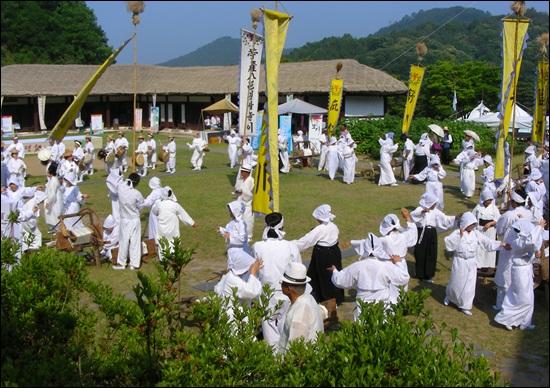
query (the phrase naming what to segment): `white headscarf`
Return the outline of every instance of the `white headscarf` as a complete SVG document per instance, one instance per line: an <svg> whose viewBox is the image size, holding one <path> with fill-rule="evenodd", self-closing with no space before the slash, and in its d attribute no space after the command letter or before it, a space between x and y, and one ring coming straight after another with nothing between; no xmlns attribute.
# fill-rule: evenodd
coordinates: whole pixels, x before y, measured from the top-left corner
<svg viewBox="0 0 550 388"><path fill-rule="evenodd" d="M149 187L153 190L162 187L160 179L157 177L155 176L151 178L149 182Z"/></svg>
<svg viewBox="0 0 550 388"><path fill-rule="evenodd" d="M520 239L525 240L530 240L530 243L534 245L538 249L540 249L542 242L542 228L540 233L532 233L535 226L533 223L524 219L519 219L513 223L512 227L517 234Z"/></svg>
<svg viewBox="0 0 550 388"><path fill-rule="evenodd" d="M483 161L489 164L489 165L493 165L493 163L491 155L488 155L488 154L484 156Z"/></svg>
<svg viewBox="0 0 550 388"><path fill-rule="evenodd" d="M231 211L236 220L242 220L242 215L244 211L244 206L241 202L237 201L234 201L227 204L227 209Z"/></svg>
<svg viewBox="0 0 550 388"><path fill-rule="evenodd" d="M74 186L77 184L77 180L76 175L74 172L69 172L65 174L63 178L67 181L72 185Z"/></svg>
<svg viewBox="0 0 550 388"><path fill-rule="evenodd" d="M337 143L337 141L336 137L332 136L330 138L330 144L333 145Z"/></svg>
<svg viewBox="0 0 550 388"><path fill-rule="evenodd" d="M515 191L513 191L511 195L511 200L513 200L519 204L523 205L525 203L525 199Z"/></svg>
<svg viewBox="0 0 550 388"><path fill-rule="evenodd" d="M237 276L241 275L245 273L249 270L251 265L254 263L255 259L250 255L244 251L240 250L232 254L229 260L228 265L228 269L232 271Z"/></svg>
<svg viewBox="0 0 550 388"><path fill-rule="evenodd" d="M324 222L322 223L327 223L332 221L334 220L336 216L332 214L331 213L331 209L330 205L326 204L323 204L315 209L312 214L313 217L318 220Z"/></svg>
<svg viewBox="0 0 550 388"><path fill-rule="evenodd" d="M486 188L481 192L480 197L481 202L483 202L490 199L493 200L494 200L494 194L492 190L488 188Z"/></svg>
<svg viewBox="0 0 550 388"><path fill-rule="evenodd" d="M280 229L284 227L284 217L282 217L280 222L276 225L274 226L270 226L266 224L262 236L262 240L266 240L268 237L268 231L273 230L277 235L278 240L282 240L284 237L286 233L286 232Z"/></svg>
<svg viewBox="0 0 550 388"><path fill-rule="evenodd" d="M116 221L114 217L110 214L105 220L103 224L103 227L106 228L111 228L116 226Z"/></svg>
<svg viewBox="0 0 550 388"><path fill-rule="evenodd" d="M430 160L429 163L430 166L433 166L435 164L441 165L440 159L438 155L433 155Z"/></svg>
<svg viewBox="0 0 550 388"><path fill-rule="evenodd" d="M389 214L384 217L384 218L380 224L379 229L381 236L385 236L395 228L399 230L401 230L400 222L398 218L395 214Z"/></svg>
<svg viewBox="0 0 550 388"><path fill-rule="evenodd" d="M542 178L542 174L539 168L533 168L529 176L528 177L530 180L535 181Z"/></svg>
<svg viewBox="0 0 550 388"><path fill-rule="evenodd" d="M421 139L423 140L427 140L428 138L428 133L424 133L421 135Z"/></svg>
<svg viewBox="0 0 550 388"><path fill-rule="evenodd" d="M434 195L430 193L424 193L421 197L419 204L422 208L429 208L435 204L436 203L437 203L438 198Z"/></svg>
<svg viewBox="0 0 550 388"><path fill-rule="evenodd" d="M173 200L171 201L177 202L177 201L173 193L173 190L168 186L164 186L161 191L160 198L162 200Z"/></svg>
<svg viewBox="0 0 550 388"><path fill-rule="evenodd" d="M367 239L362 240L360 247L356 248L356 252L360 255L360 259L363 258L376 258L384 260L389 260L390 258L383 248L383 246L379 238L372 233L368 233Z"/></svg>
<svg viewBox="0 0 550 388"><path fill-rule="evenodd" d="M298 130L297 134L300 136L302 136L303 135L303 131L299 130Z"/></svg>
<svg viewBox="0 0 550 388"><path fill-rule="evenodd" d="M477 219L475 215L471 212L466 212L464 213L463 213L461 218L460 221L460 226L463 230L464 229L473 224L477 224Z"/></svg>

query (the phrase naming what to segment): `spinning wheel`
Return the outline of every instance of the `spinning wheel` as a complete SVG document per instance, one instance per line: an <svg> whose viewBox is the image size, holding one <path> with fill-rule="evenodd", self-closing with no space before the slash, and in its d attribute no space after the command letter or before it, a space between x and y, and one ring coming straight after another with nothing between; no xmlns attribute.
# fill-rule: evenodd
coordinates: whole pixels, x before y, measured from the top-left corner
<svg viewBox="0 0 550 388"><path fill-rule="evenodd" d="M56 248L65 251L81 251L86 247L92 247L95 261L97 266L101 266L100 249L103 245L103 232L99 218L95 212L89 208L81 210L77 213L63 215L59 216L60 222L60 231L56 235ZM79 217L78 220L81 220L86 227L72 230L68 230L64 222L66 218Z"/></svg>

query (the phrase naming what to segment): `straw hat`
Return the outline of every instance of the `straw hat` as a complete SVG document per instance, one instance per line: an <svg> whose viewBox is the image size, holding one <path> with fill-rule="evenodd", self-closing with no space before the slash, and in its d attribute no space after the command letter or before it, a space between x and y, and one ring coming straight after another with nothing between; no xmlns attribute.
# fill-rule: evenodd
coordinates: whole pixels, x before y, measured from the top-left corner
<svg viewBox="0 0 550 388"><path fill-rule="evenodd" d="M67 149L62 156L64 158L68 158L66 157L72 156L73 153L72 150Z"/></svg>

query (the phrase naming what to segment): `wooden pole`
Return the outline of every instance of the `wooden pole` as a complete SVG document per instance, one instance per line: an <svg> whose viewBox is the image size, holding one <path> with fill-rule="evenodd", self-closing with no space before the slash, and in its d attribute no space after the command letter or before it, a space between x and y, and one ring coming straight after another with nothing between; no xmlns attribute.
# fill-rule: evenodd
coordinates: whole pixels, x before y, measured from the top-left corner
<svg viewBox="0 0 550 388"><path fill-rule="evenodd" d="M136 132L136 117L137 95L137 24L134 23L134 84L133 107L133 113L134 117L133 126L133 136L132 159L132 172L136 172L136 164L134 154L135 156Z"/></svg>

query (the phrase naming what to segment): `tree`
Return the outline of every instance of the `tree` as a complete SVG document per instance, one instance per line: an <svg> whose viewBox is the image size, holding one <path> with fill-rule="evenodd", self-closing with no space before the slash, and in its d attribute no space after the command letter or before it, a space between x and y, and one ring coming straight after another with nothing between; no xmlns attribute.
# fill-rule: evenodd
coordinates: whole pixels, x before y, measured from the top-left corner
<svg viewBox="0 0 550 388"><path fill-rule="evenodd" d="M113 51L112 47L108 46L106 34L97 23L97 19L93 11L87 7L84 1L53 1L45 2L35 1L13 2L1 2L1 66L16 64L101 64Z"/></svg>

